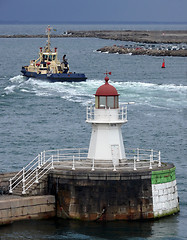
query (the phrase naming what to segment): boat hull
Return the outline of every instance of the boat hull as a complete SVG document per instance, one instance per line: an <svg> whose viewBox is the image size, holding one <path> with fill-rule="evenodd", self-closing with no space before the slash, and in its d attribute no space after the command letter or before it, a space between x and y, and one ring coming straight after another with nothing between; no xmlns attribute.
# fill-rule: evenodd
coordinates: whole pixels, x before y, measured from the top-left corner
<svg viewBox="0 0 187 240"><path fill-rule="evenodd" d="M28 78L34 78L42 80L46 80L52 82L77 82L86 81L87 78L86 78L85 74L81 73L66 73L48 74L38 74L35 72L31 72L27 71L23 68L21 71L23 75L24 76Z"/></svg>

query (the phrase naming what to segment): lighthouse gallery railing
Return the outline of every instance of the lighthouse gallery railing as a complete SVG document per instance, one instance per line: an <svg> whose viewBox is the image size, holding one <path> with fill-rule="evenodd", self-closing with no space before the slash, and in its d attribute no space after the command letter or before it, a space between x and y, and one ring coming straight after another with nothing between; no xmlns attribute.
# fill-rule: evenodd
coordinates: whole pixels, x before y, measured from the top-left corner
<svg viewBox="0 0 187 240"><path fill-rule="evenodd" d="M90 121L96 120L94 119L98 117L96 116L100 116L99 113L96 113L95 108L96 107L92 104L91 104L87 106L87 108L86 115L88 123ZM122 121L127 121L127 105L125 104L121 104L118 109L115 110L118 110L117 116L117 120ZM110 122L110 117L113 109L102 107L104 108L100 110L107 110L107 112L105 112L105 118L106 116L105 121L107 118Z"/></svg>
<svg viewBox="0 0 187 240"><path fill-rule="evenodd" d="M107 170L111 171L126 170L130 169L135 171L142 168L147 169L151 169L156 166L157 167L161 167L161 160L160 151L148 150L136 148L137 149L126 149L126 158L121 160L118 166L115 166L111 160L101 160L89 159L87 158L88 150L87 148L72 149L68 149L48 150L42 152L37 156L26 166L17 173L14 177L10 179L9 193L13 193L17 188L21 187L22 191L21 192L22 194L26 194L28 190L52 169L57 168L69 170L73 170L88 169L88 171Z"/></svg>

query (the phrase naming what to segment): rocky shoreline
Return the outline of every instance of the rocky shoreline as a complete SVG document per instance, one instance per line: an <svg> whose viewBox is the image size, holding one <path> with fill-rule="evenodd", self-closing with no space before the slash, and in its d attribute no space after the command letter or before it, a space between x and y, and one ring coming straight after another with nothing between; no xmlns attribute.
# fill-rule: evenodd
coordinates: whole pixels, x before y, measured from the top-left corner
<svg viewBox="0 0 187 240"><path fill-rule="evenodd" d="M144 43L178 43L176 44L183 43L187 43L187 31L185 30L181 30L175 31L177 30L156 31L144 31L122 30L101 30L99 31L67 31L66 33L58 34L54 34L50 36L53 38L74 37L83 37L107 39L124 41L128 41ZM44 34L36 35L18 34L16 35L0 35L0 38L45 38L48 37Z"/></svg>
<svg viewBox="0 0 187 240"><path fill-rule="evenodd" d="M136 55L142 55L159 56L174 56L187 57L187 49L172 50L168 50L164 49L163 50L155 49L147 49L136 47L132 48L128 48L123 46L118 46L114 45L112 46L106 46L97 50L98 52L111 53L121 54Z"/></svg>

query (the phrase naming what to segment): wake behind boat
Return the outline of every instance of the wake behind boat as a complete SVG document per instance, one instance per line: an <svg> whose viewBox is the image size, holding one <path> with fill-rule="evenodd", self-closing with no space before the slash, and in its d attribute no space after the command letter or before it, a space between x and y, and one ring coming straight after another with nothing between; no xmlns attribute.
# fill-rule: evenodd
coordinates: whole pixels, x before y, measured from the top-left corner
<svg viewBox="0 0 187 240"><path fill-rule="evenodd" d="M48 80L52 82L66 82L64 81L71 82L77 82L84 81L87 79L84 73L73 73L69 71L69 65L65 55L63 56L63 60L61 63L58 59L58 55L57 48L54 48L54 50L51 50L50 45L51 45L50 40L50 31L53 29L48 26L47 30L48 38L46 46L44 48L40 47L39 58L35 60L31 60L29 65L27 66L23 66L21 71L23 75L23 76L35 78L43 80Z"/></svg>

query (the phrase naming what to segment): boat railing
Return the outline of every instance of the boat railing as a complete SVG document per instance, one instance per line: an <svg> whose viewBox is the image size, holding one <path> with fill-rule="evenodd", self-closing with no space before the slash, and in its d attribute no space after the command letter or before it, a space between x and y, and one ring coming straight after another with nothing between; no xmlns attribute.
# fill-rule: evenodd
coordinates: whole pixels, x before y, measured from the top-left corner
<svg viewBox="0 0 187 240"><path fill-rule="evenodd" d="M104 160L88 159L88 148L65 148L67 149L48 150L44 151L39 154L28 164L19 171L15 176L10 179L9 192L10 193L16 192L16 189L21 189L21 194L26 194L31 187L35 184L39 183L39 180L43 178L50 170L55 169L64 169L68 170L73 171L84 169L88 169L88 171L95 171L100 170L109 171L128 170L151 169L156 167L161 167L161 158L160 151L141 149L142 148L130 149L126 148L126 157L123 159L119 159L119 164L115 165L112 160Z"/></svg>

